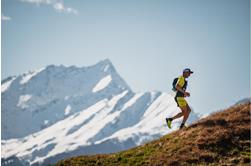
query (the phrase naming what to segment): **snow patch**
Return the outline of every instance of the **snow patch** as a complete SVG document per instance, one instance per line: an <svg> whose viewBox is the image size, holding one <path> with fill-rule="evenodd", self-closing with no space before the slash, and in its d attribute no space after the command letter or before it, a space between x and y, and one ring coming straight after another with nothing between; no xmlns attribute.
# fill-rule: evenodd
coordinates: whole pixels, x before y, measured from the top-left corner
<svg viewBox="0 0 251 166"><path fill-rule="evenodd" d="M46 68L43 68L36 70L32 72L25 74L25 75L20 82L20 84L25 84L26 83L33 77L45 69Z"/></svg>
<svg viewBox="0 0 251 166"><path fill-rule="evenodd" d="M111 75L109 75L105 77L99 81L93 89L92 92L95 93L103 89L109 85L109 84L112 80Z"/></svg>
<svg viewBox="0 0 251 166"><path fill-rule="evenodd" d="M19 97L19 101L17 105L17 107L21 107L23 109L28 107L28 105L26 103L31 99L32 95L26 94L27 95L22 95Z"/></svg>
<svg viewBox="0 0 251 166"><path fill-rule="evenodd" d="M137 140L136 138L135 142L138 146L139 145L145 142L153 139L153 137L151 136L158 134L163 135L168 133L177 129L181 119L174 121L172 130L166 130L166 128L164 118L167 117L177 114L177 106L173 103L175 103L171 97L170 95L163 93L157 98L156 98L150 106L145 112L141 119L138 123L133 126L130 126L122 129L105 138L102 139L95 142L97 144L99 144L108 140L117 139L121 142L125 141L130 138L134 138L134 136L132 135L139 136L141 137ZM130 107L131 104L135 102L140 95L135 95L131 100L126 103L127 107Z"/></svg>
<svg viewBox="0 0 251 166"><path fill-rule="evenodd" d="M68 106L65 108L65 113L63 114L67 115L70 114L71 110L71 106L70 105L66 105Z"/></svg>
<svg viewBox="0 0 251 166"><path fill-rule="evenodd" d="M109 65L107 64L104 68L104 70L102 71L107 72L108 68L109 70Z"/></svg>
<svg viewBox="0 0 251 166"><path fill-rule="evenodd" d="M46 125L50 122L48 120L44 120L44 125Z"/></svg>
<svg viewBox="0 0 251 166"><path fill-rule="evenodd" d="M144 93L139 93L135 95L126 103L125 103L122 109L123 110L127 109L128 108L134 104L141 96L143 96Z"/></svg>
<svg viewBox="0 0 251 166"><path fill-rule="evenodd" d="M1 93L5 92L7 89L8 91L8 89L13 81L15 80L15 77L12 78L12 79L8 81L1 85Z"/></svg>
<svg viewBox="0 0 251 166"><path fill-rule="evenodd" d="M120 99L125 96L128 92L127 90L118 95L112 98L108 103L109 106L115 106L115 105L118 101Z"/></svg>

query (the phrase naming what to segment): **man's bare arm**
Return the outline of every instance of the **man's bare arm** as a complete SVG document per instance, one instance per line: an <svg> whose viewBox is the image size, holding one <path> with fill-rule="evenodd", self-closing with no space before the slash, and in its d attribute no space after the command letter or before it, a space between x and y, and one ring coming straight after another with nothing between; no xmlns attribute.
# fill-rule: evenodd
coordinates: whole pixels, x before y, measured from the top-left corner
<svg viewBox="0 0 251 166"><path fill-rule="evenodd" d="M175 87L176 89L185 95L185 97L188 96L189 98L190 94L191 93L186 92L177 84Z"/></svg>

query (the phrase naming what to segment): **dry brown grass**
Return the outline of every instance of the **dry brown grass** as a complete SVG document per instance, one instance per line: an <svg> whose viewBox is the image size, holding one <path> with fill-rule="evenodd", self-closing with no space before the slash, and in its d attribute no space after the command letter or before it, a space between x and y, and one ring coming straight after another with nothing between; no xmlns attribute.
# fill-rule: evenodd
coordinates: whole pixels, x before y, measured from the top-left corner
<svg viewBox="0 0 251 166"><path fill-rule="evenodd" d="M247 103L233 106L223 111L214 113L208 117L202 119L185 129L173 132L159 139L138 147L125 151L113 154L104 155L84 156L75 157L58 162L56 166L95 165L160 165L158 166L167 165L242 165L250 165L250 147L251 143L250 138L250 113L251 107L250 103Z"/></svg>

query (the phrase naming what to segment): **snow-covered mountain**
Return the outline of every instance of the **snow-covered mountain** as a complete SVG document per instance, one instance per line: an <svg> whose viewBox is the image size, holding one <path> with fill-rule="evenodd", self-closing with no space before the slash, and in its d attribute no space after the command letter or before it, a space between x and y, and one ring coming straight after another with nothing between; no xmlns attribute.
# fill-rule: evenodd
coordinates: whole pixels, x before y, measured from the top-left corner
<svg viewBox="0 0 251 166"><path fill-rule="evenodd" d="M11 77L2 81L1 92L2 90L2 139L16 138L20 138L32 133L36 132L53 124L58 121L63 119L77 112L87 108L105 98L110 99L114 96L126 90L133 96L133 93L125 82L117 73L109 60L105 60L93 66L80 68L72 66L73 67L56 66L52 65L45 68L34 71L15 77Z"/></svg>
<svg viewBox="0 0 251 166"><path fill-rule="evenodd" d="M106 59L92 66L83 68L59 66L50 66L15 77L10 77L2 81L1 89L2 93L2 164L10 165L13 163L20 162L24 165L46 165L67 157L84 154L109 153L127 149L157 138L176 129L181 119L174 122L172 130L168 130L165 124L165 117L174 115L179 111L174 100L172 95L160 92L154 92L134 93L122 78L117 73L111 62ZM196 113L192 112L189 119L190 122L199 119Z"/></svg>

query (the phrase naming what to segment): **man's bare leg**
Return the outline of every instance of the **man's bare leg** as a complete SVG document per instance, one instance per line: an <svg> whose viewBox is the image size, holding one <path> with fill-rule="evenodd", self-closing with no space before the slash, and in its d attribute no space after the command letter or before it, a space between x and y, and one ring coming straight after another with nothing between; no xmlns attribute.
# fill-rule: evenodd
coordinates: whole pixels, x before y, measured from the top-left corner
<svg viewBox="0 0 251 166"><path fill-rule="evenodd" d="M170 118L166 118L166 121L169 128L171 128L171 123L172 121L181 117L184 116L184 115L183 111L179 113L174 116L175 117ZM182 110L182 109L181 108L181 110Z"/></svg>
<svg viewBox="0 0 251 166"><path fill-rule="evenodd" d="M183 119L182 123L184 123L184 125L187 120L191 111L190 107L188 106L190 105L186 105L186 107L183 107L182 110L184 116Z"/></svg>
<svg viewBox="0 0 251 166"><path fill-rule="evenodd" d="M181 123L180 129L184 127L184 125L186 122L188 118L191 111L190 107L188 106L190 105L186 105L186 107L182 107L181 109L182 109L183 116L184 114L183 118L182 125Z"/></svg>
<svg viewBox="0 0 251 166"><path fill-rule="evenodd" d="M177 119L183 116L183 113L181 112L179 113L173 117L172 116L172 120Z"/></svg>
<svg viewBox="0 0 251 166"><path fill-rule="evenodd" d="M191 110L188 104L187 105L183 107L178 107L180 108L182 112L179 113L174 116L175 117L170 118L166 118L166 121L170 129L171 124L171 120L172 121L179 118L183 116L183 120L181 124L180 129L184 127L184 125L188 118L191 111Z"/></svg>

